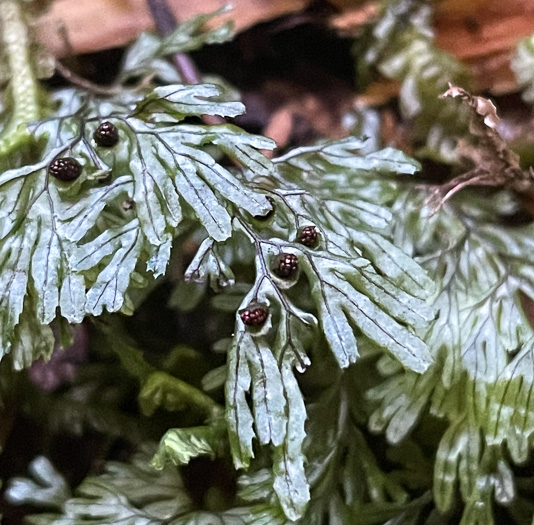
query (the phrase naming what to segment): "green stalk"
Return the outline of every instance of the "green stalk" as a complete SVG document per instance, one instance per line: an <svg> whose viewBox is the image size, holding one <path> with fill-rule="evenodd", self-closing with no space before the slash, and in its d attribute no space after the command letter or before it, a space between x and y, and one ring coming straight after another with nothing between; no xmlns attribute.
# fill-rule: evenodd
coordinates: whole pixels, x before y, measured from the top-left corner
<svg viewBox="0 0 534 525"><path fill-rule="evenodd" d="M19 0L0 0L0 21L1 43L7 59L10 76L10 87L13 109L8 123L0 134L0 156L8 154L29 140L31 135L25 124L39 118L38 87L31 65L30 52L30 39Z"/></svg>

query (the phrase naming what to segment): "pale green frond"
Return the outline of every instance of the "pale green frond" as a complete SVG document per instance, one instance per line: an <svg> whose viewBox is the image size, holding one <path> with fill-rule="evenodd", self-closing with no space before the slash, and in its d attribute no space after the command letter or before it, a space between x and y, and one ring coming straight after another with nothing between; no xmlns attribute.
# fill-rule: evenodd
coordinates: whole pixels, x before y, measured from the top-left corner
<svg viewBox="0 0 534 525"><path fill-rule="evenodd" d="M225 435L226 429L224 425L214 425L184 429L172 429L166 432L158 445L158 449L152 460L152 465L158 469L162 469L166 464L183 465L187 465L191 459L201 456L208 456L213 458L220 454L225 449Z"/></svg>
<svg viewBox="0 0 534 525"><path fill-rule="evenodd" d="M40 488L33 494L27 494L27 489L35 483L31 480L20 478L9 488L11 501L34 502L44 496L44 491L56 491L56 507L60 508L61 514L44 513L30 516L27 521L33 525L107 525L119 523L131 525L206 525L217 523L228 525L284 525L288 522L278 508L264 503L219 511L195 510L193 503L176 468L171 467L155 470L149 466L149 456L154 447L147 445L142 451L134 455L130 463L106 462L103 473L86 478L76 490L73 498L64 491L65 480L46 461L47 473L44 472L40 461L40 470L37 474L40 482L52 483L49 488Z"/></svg>

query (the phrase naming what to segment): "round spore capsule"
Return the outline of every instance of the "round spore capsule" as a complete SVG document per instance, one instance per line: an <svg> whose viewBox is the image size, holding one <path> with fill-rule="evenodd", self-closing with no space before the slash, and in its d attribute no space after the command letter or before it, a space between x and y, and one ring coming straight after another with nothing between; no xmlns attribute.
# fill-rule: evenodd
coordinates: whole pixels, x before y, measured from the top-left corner
<svg viewBox="0 0 534 525"><path fill-rule="evenodd" d="M115 146L119 140L119 134L118 130L115 125L108 121L105 121L98 126L94 132L93 137L95 141L98 146L107 148Z"/></svg>
<svg viewBox="0 0 534 525"><path fill-rule="evenodd" d="M316 247L318 239L318 234L315 226L308 226L303 228L300 233L298 237L298 242L308 247Z"/></svg>
<svg viewBox="0 0 534 525"><path fill-rule="evenodd" d="M284 278L288 278L294 275L298 269L298 259L296 255L288 253L283 253L280 257L278 261L278 265L274 270L276 274L280 277Z"/></svg>
<svg viewBox="0 0 534 525"><path fill-rule="evenodd" d="M48 169L49 174L61 181L68 182L76 180L80 175L82 171L82 167L78 161L71 157L56 158L49 166Z"/></svg>
<svg viewBox="0 0 534 525"><path fill-rule="evenodd" d="M245 325L250 326L259 326L265 323L268 317L268 310L263 307L256 307L258 308L248 309L244 311L240 314L241 319Z"/></svg>

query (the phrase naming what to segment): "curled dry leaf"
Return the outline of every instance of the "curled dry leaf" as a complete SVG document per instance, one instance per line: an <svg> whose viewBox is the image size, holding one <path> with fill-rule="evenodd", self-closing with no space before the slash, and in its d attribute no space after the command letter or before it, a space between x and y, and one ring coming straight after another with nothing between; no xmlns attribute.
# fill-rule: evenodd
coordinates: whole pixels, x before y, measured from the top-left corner
<svg viewBox="0 0 534 525"><path fill-rule="evenodd" d="M497 110L493 102L485 98L477 96L473 96L464 89L453 85L449 84L449 89L439 97L443 98L449 97L454 98L460 98L472 109L472 119L470 127L470 131L477 136L492 136L503 142L496 130L497 125L500 119L497 114Z"/></svg>
<svg viewBox="0 0 534 525"><path fill-rule="evenodd" d="M469 130L473 138L473 142L459 141L458 146L460 156L471 169L443 185L434 187L431 191L426 203L434 214L449 199L457 192L468 186L489 186L498 187L503 186L520 193L528 190L534 179L534 173L530 170L521 170L519 156L510 149L497 130L499 119L495 105L488 99L472 95L462 88L449 84L449 89L439 97L460 98L461 102L467 107L470 115Z"/></svg>

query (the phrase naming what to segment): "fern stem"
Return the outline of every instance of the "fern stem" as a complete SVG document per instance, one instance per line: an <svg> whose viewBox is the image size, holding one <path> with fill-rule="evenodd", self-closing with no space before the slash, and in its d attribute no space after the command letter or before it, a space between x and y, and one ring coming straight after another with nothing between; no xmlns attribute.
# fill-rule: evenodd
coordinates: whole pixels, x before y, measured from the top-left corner
<svg viewBox="0 0 534 525"><path fill-rule="evenodd" d="M1 41L7 59L10 76L10 88L13 106L11 116L6 126L0 134L0 155L7 155L19 146L28 141L31 135L24 124L28 122L39 118L38 94L38 88L32 68L29 49L30 39L21 6L20 0L0 0L0 19Z"/></svg>

